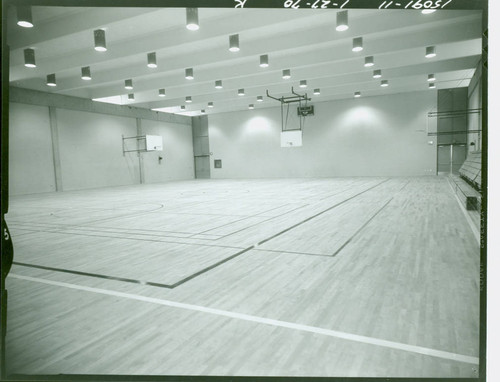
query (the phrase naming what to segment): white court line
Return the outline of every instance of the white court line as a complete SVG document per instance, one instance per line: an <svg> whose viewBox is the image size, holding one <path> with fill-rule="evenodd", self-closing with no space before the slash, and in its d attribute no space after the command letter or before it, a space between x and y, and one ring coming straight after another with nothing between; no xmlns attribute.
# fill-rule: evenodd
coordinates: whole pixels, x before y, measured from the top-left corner
<svg viewBox="0 0 500 382"><path fill-rule="evenodd" d="M410 352L461 362L477 365L479 364L479 358L412 345L400 343L338 331L321 328L261 317L206 307L138 295L66 283L14 274L9 274L9 277L46 284L114 296L161 305L206 313L264 324L334 337L357 342Z"/></svg>
<svg viewBox="0 0 500 382"><path fill-rule="evenodd" d="M466 210L463 206L455 191L452 186L451 182L447 177L447 181L458 204L460 208L465 216L468 223L476 240L479 245L481 245L480 240L480 234Z"/></svg>

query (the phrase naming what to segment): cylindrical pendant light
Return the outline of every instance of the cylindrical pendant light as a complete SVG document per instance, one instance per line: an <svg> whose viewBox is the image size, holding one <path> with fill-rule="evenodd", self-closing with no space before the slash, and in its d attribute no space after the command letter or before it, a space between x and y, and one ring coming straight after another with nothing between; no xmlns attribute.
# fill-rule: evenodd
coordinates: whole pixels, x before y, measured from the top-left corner
<svg viewBox="0 0 500 382"><path fill-rule="evenodd" d="M97 29L99 30L94 30L94 39L95 45L94 49L97 51L102 52L107 51L106 44L105 35L105 31L102 29Z"/></svg>
<svg viewBox="0 0 500 382"><path fill-rule="evenodd" d="M268 60L268 56L267 54L265 55L261 55L260 58L260 62L259 66L262 67L268 67L269 65Z"/></svg>
<svg viewBox="0 0 500 382"><path fill-rule="evenodd" d="M32 14L31 10L31 6L17 6L17 25L21 26L22 27L29 28L33 27Z"/></svg>
<svg viewBox="0 0 500 382"><path fill-rule="evenodd" d="M213 102L208 102L208 105L206 105L210 108L213 108L214 106Z"/></svg>
<svg viewBox="0 0 500 382"><path fill-rule="evenodd" d="M56 75L54 74L51 74L47 75L47 85L53 87L57 86L56 83Z"/></svg>
<svg viewBox="0 0 500 382"><path fill-rule="evenodd" d="M84 80L91 80L91 76L90 67L88 66L81 68L81 78Z"/></svg>
<svg viewBox="0 0 500 382"><path fill-rule="evenodd" d="M191 103L192 101L192 97L190 96L186 96L185 98L185 102L187 103Z"/></svg>
<svg viewBox="0 0 500 382"><path fill-rule="evenodd" d="M34 49L28 48L24 50L25 67L34 68L36 67L35 58L35 54Z"/></svg>
<svg viewBox="0 0 500 382"><path fill-rule="evenodd" d="M425 57L427 58L431 58L436 56L436 51L435 46L428 46L430 47L426 47L426 52Z"/></svg>
<svg viewBox="0 0 500 382"><path fill-rule="evenodd" d="M128 99L130 100L134 100L135 98L133 93L129 93L131 94L128 94Z"/></svg>
<svg viewBox="0 0 500 382"><path fill-rule="evenodd" d="M238 96L244 96L245 94L244 89L238 89Z"/></svg>
<svg viewBox="0 0 500 382"><path fill-rule="evenodd" d="M222 80L216 80L215 83L215 88L218 89L222 89L223 85L222 87Z"/></svg>
<svg viewBox="0 0 500 382"><path fill-rule="evenodd" d="M290 79L291 77L291 73L290 69L286 69L282 71L282 78L285 79Z"/></svg>
<svg viewBox="0 0 500 382"><path fill-rule="evenodd" d="M435 79L436 79L434 74L429 74L428 77L427 81L432 82L430 81L435 81Z"/></svg>
<svg viewBox="0 0 500 382"><path fill-rule="evenodd" d="M150 68L155 68L157 67L156 58L156 53L154 52L152 52L147 54L147 66Z"/></svg>
<svg viewBox="0 0 500 382"><path fill-rule="evenodd" d="M314 89L313 94L316 95L320 95L320 89L318 88L316 89Z"/></svg>
<svg viewBox="0 0 500 382"><path fill-rule="evenodd" d="M249 104L249 109L254 109L254 104Z"/></svg>
<svg viewBox="0 0 500 382"><path fill-rule="evenodd" d="M356 91L354 94L354 97L357 98L361 97L361 92L360 91Z"/></svg>
<svg viewBox="0 0 500 382"><path fill-rule="evenodd" d="M239 45L239 35L237 34L233 35L230 35L229 38L229 50L232 52L237 52L240 50Z"/></svg>
<svg viewBox="0 0 500 382"><path fill-rule="evenodd" d="M185 69L185 78L189 80L195 79L194 78L194 73L193 68L189 68Z"/></svg>
<svg viewBox="0 0 500 382"><path fill-rule="evenodd" d="M388 80L382 80L381 82L381 86L384 87L390 86L389 85Z"/></svg>
<svg viewBox="0 0 500 382"><path fill-rule="evenodd" d="M353 39L353 44L352 51L357 52L362 51L363 49L363 41L362 37L358 37Z"/></svg>
<svg viewBox="0 0 500 382"><path fill-rule="evenodd" d="M345 11L343 11L337 12L337 23L336 30L339 31L344 31L348 29L348 14L346 9Z"/></svg>
<svg viewBox="0 0 500 382"><path fill-rule="evenodd" d="M163 88L161 89L159 89L159 95L160 97L164 97L166 96L165 89Z"/></svg>
<svg viewBox="0 0 500 382"><path fill-rule="evenodd" d="M257 102L263 102L263 97L261 96L257 96Z"/></svg>
<svg viewBox="0 0 500 382"><path fill-rule="evenodd" d="M129 79L125 80L125 89L133 89L133 86L132 79Z"/></svg>
<svg viewBox="0 0 500 382"><path fill-rule="evenodd" d="M366 57L365 58L365 62L364 66L366 67L370 67L374 65L374 57L372 56L368 56Z"/></svg>
<svg viewBox="0 0 500 382"><path fill-rule="evenodd" d="M430 83L429 86L430 89L434 89L436 87L434 83Z"/></svg>
<svg viewBox="0 0 500 382"><path fill-rule="evenodd" d="M300 80L300 85L298 85L302 88L308 87L307 86L307 81L305 80Z"/></svg>
<svg viewBox="0 0 500 382"><path fill-rule="evenodd" d="M382 73L381 70L374 70L373 73L373 78L380 78L382 77Z"/></svg>
<svg viewBox="0 0 500 382"><path fill-rule="evenodd" d="M186 8L186 28L189 30L198 30L199 28L198 15L198 9L196 8Z"/></svg>

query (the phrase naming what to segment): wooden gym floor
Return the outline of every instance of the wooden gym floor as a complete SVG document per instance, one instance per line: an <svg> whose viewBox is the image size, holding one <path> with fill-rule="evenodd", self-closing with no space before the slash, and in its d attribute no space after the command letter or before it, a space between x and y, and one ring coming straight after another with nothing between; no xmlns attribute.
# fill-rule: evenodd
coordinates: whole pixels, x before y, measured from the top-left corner
<svg viewBox="0 0 500 382"><path fill-rule="evenodd" d="M7 370L9 374L90 374L308 376L441 377L476 377L479 345L479 244L445 177L398 178L362 178L251 180L202 180L12 197L7 220L14 240L15 263L6 281L9 294L7 345Z"/></svg>

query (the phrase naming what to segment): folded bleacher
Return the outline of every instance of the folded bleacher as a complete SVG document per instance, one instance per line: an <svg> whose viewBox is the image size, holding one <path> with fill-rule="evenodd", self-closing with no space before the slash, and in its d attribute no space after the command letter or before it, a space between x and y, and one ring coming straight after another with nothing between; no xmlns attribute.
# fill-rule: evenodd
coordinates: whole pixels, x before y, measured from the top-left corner
<svg viewBox="0 0 500 382"><path fill-rule="evenodd" d="M459 170L460 177L452 177L455 184L455 190L459 198L464 204L467 210L477 210L481 204L481 151L474 152L470 152L466 160Z"/></svg>

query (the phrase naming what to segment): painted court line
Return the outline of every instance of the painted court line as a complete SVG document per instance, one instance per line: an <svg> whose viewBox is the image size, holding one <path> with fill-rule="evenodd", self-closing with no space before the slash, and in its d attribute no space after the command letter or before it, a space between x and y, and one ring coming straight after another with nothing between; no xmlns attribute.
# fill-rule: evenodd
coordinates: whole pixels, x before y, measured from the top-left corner
<svg viewBox="0 0 500 382"><path fill-rule="evenodd" d="M154 298L121 292L66 283L31 277L14 274L10 274L9 277L29 281L95 293L151 303L221 316L252 322L308 332L342 339L394 349L450 360L460 362L477 365L479 364L479 358L419 346L411 345L370 337L300 324L250 315L205 307L201 306Z"/></svg>

